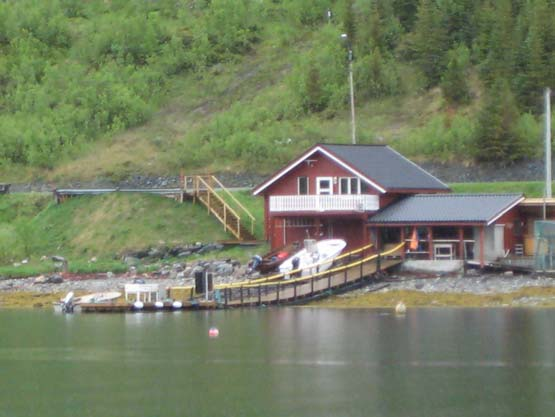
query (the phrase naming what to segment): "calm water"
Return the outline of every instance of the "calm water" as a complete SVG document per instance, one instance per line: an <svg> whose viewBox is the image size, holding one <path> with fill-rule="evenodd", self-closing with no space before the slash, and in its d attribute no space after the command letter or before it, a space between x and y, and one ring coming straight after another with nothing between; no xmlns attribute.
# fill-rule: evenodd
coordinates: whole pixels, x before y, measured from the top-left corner
<svg viewBox="0 0 555 417"><path fill-rule="evenodd" d="M41 311L0 311L0 417L67 416L161 416L460 416L554 416L555 410L555 310L497 309L433 309L411 310L402 318L377 310L281 309L179 313L148 313L121 315L62 315ZM220 329L220 338L208 339L208 330L213 324Z"/></svg>

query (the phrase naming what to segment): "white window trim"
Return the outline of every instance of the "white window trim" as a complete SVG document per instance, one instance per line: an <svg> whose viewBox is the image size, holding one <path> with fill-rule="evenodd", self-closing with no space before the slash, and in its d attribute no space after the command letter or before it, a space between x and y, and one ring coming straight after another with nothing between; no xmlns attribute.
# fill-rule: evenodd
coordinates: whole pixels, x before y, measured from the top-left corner
<svg viewBox="0 0 555 417"><path fill-rule="evenodd" d="M301 176L297 177L297 194L300 195L309 195L310 193L310 177L306 176ZM301 194L300 189L300 182L301 178L306 178L307 186L307 190L306 194Z"/></svg>
<svg viewBox="0 0 555 417"><path fill-rule="evenodd" d="M344 195L360 195L361 193L361 183L360 178L356 177L340 177L339 180L339 194ZM358 190L357 193L352 193L351 186L351 180L353 179L357 180L357 186ZM348 184L348 188L347 193L343 193L342 184L342 180L345 180L346 178Z"/></svg>
<svg viewBox="0 0 555 417"><path fill-rule="evenodd" d="M319 196L321 193L320 181L324 180L325 181L329 181L330 186L329 189L329 194L323 194L326 195L333 195L333 177L317 177L316 180L316 185L317 187L316 192Z"/></svg>

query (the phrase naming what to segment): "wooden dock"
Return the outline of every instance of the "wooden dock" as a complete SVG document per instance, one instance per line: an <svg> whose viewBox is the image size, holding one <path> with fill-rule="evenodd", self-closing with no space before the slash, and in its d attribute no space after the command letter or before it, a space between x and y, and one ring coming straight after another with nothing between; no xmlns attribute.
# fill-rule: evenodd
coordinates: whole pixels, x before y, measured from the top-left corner
<svg viewBox="0 0 555 417"><path fill-rule="evenodd" d="M183 300L180 308L185 310L248 307L272 305L283 305L305 303L316 298L322 298L361 285L375 277L379 273L395 267L401 263L401 253L404 247L404 242L391 249L379 254L371 254L371 244L335 258L340 264L328 270L304 277L294 278L295 270L287 275L281 274L235 283L216 286L209 301L202 298L192 298ZM132 304L81 304L81 312L123 312L176 310L171 303L164 303L163 307L158 308L152 303L145 303L141 309L135 309ZM193 296L193 287L186 287L184 292Z"/></svg>
<svg viewBox="0 0 555 417"><path fill-rule="evenodd" d="M153 303L143 303L143 308L136 308L133 303L122 304L120 303L86 303L76 306L82 313L115 313L138 312L172 311L187 310L205 310L218 308L217 303L213 300L194 300L183 301L181 307L174 307L173 302L164 302L162 307L158 307Z"/></svg>

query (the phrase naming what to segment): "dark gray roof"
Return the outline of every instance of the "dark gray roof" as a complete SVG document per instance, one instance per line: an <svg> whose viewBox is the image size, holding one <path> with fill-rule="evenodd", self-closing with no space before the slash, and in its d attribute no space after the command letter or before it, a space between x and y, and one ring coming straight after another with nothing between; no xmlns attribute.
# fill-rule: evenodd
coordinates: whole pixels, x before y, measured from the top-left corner
<svg viewBox="0 0 555 417"><path fill-rule="evenodd" d="M320 146L326 149L357 170L387 190L398 189L417 189L449 190L448 186L388 146L384 145L341 145L321 144Z"/></svg>
<svg viewBox="0 0 555 417"><path fill-rule="evenodd" d="M420 194L411 196L389 206L369 219L369 223L427 223L442 222L465 223L488 223L495 219L517 203L523 198L522 194Z"/></svg>

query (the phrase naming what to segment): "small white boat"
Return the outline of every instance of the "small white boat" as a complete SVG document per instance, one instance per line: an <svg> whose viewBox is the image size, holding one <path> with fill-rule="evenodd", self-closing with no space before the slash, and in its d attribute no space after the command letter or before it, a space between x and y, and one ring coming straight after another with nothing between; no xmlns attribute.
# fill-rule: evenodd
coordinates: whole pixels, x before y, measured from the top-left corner
<svg viewBox="0 0 555 417"><path fill-rule="evenodd" d="M330 268L334 260L346 246L346 242L341 239L328 239L319 241L308 239L304 241L304 249L296 253L281 264L279 267L280 272L286 274L285 279L290 279L289 272L298 269L302 270L300 276L307 276L324 271Z"/></svg>
<svg viewBox="0 0 555 417"><path fill-rule="evenodd" d="M112 291L114 292L102 292L94 293L75 298L73 302L75 304L101 303L110 302L122 296L121 292Z"/></svg>

